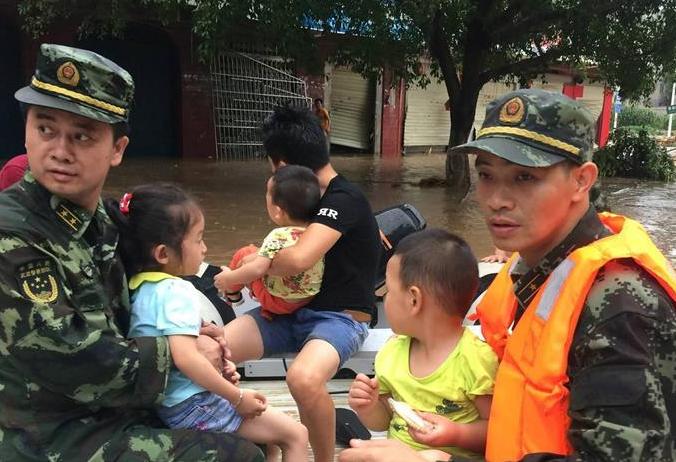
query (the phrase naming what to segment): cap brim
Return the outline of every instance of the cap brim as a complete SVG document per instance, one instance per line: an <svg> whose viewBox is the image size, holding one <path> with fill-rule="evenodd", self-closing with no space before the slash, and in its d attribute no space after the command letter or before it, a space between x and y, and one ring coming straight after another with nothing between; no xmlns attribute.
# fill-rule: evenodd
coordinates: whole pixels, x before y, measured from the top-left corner
<svg viewBox="0 0 676 462"><path fill-rule="evenodd" d="M61 110L102 122L113 124L121 122L125 122L125 119L115 116L106 113L90 107L81 105L67 99L45 94L37 91L30 86L26 86L16 91L14 96L16 100L27 104L52 108Z"/></svg>
<svg viewBox="0 0 676 462"><path fill-rule="evenodd" d="M454 154L475 154L479 151L487 152L516 164L528 167L547 167L564 161L566 158L562 156L553 154L530 144L511 138L495 136L486 136L474 141L452 148L451 151Z"/></svg>

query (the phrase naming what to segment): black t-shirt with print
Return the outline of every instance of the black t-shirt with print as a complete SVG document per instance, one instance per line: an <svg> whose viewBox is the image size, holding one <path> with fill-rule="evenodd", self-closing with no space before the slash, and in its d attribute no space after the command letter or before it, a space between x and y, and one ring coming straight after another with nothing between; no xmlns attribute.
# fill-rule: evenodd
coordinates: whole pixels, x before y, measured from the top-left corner
<svg viewBox="0 0 676 462"><path fill-rule="evenodd" d="M381 245L377 224L368 201L361 190L340 175L332 179L320 201L319 210L313 221L341 232L341 237L325 255L325 268L320 292L306 307L319 311L341 311L347 309L362 311L372 314L375 308L374 288L377 268L380 257Z"/></svg>

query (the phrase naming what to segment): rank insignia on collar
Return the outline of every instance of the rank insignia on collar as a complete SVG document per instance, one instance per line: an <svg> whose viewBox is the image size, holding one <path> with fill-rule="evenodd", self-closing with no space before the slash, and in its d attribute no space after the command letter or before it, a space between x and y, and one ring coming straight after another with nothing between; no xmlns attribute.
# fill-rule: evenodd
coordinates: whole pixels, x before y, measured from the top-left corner
<svg viewBox="0 0 676 462"><path fill-rule="evenodd" d="M75 66L72 62L69 61L62 64L57 70L57 79L62 83L66 85L73 86L77 86L79 82L79 72Z"/></svg>
<svg viewBox="0 0 676 462"><path fill-rule="evenodd" d="M500 122L511 124L518 124L522 122L524 118L525 112L525 105L521 98L515 97L505 103L500 110L499 117Z"/></svg>
<svg viewBox="0 0 676 462"><path fill-rule="evenodd" d="M20 289L24 295L34 302L43 303L53 303L57 298L59 293L57 280L55 276L52 263L48 260L41 260L28 263L19 267L16 275Z"/></svg>
<svg viewBox="0 0 676 462"><path fill-rule="evenodd" d="M58 217L69 227L74 231L72 232L78 232L82 224L83 224L79 217L63 204L59 204L59 205L56 211Z"/></svg>

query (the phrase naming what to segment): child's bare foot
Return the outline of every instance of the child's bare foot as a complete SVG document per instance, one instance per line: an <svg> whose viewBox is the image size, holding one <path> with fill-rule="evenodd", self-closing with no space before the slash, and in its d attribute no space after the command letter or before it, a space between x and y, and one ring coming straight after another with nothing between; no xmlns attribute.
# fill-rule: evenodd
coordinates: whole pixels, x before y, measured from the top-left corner
<svg viewBox="0 0 676 462"><path fill-rule="evenodd" d="M431 462L444 461L451 461L452 459L451 455L442 451L438 450L431 449L429 450L424 450L419 452L419 455L427 461Z"/></svg>

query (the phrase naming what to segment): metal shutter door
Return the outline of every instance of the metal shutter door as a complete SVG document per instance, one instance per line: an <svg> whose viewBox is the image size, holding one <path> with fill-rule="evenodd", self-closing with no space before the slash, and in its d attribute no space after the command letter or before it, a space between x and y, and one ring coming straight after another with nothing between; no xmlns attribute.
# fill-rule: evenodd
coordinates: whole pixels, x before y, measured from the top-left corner
<svg viewBox="0 0 676 462"><path fill-rule="evenodd" d="M369 137L373 119L375 89L369 80L363 78L360 74L344 69L335 69L332 75L330 108L331 126L330 141L334 144L361 149L370 149Z"/></svg>
<svg viewBox="0 0 676 462"><path fill-rule="evenodd" d="M448 144L450 132L450 114L445 109L444 104L448 99L447 91L444 83L439 83L432 77L432 82L423 89L416 85L408 88L406 94L406 111L404 133L404 146L444 146Z"/></svg>

